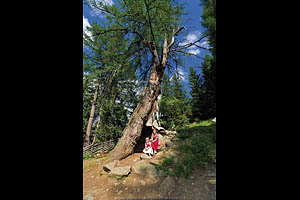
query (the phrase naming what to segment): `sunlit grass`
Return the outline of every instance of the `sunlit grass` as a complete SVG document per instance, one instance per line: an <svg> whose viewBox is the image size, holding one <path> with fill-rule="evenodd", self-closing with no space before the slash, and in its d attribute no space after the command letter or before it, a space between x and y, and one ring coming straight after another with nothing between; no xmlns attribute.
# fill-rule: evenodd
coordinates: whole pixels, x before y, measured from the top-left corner
<svg viewBox="0 0 300 200"><path fill-rule="evenodd" d="M192 170L202 167L209 163L216 163L216 124L210 120L206 120L199 123L194 123L184 127L179 128L176 136L177 140L175 148L179 153L176 158L172 157L168 157L164 159L162 163L159 167L163 172L164 176L182 176L188 179L188 176Z"/></svg>
<svg viewBox="0 0 300 200"><path fill-rule="evenodd" d="M95 161L92 161L88 163L83 165L83 170L85 170L89 168L97 165L97 163L98 165L97 160L93 160Z"/></svg>

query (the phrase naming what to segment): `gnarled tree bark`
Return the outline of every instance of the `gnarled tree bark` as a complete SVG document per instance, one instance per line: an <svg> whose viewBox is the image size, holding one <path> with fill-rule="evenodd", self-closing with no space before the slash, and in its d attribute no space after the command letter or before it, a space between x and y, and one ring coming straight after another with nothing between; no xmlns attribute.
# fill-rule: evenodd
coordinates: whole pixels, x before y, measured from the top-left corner
<svg viewBox="0 0 300 200"><path fill-rule="evenodd" d="M115 160L119 160L126 157L134 152L134 148L142 134L142 130L150 116L152 118L152 113L155 108L155 103L158 97L161 92L161 84L162 78L165 68L167 64L167 60L170 49L174 43L174 36L183 28L180 28L172 34L172 38L169 46L167 40L167 35L165 35L162 54L159 59L158 52L154 43L151 43L149 47L153 57L153 63L147 83L140 97L139 102L136 108L132 114L129 120L128 124L125 128L121 137L118 143L111 153L110 158L106 161L109 162Z"/></svg>
<svg viewBox="0 0 300 200"><path fill-rule="evenodd" d="M129 119L128 125L124 128L123 134L118 143L112 152L110 157L108 161L118 160L122 159L133 153L135 145L137 144L137 140L140 138L143 127L147 121L150 114L154 108L154 104L157 98L161 91L161 84L162 72L157 71L159 67L156 65L154 65L150 73L150 76L144 89L140 97L139 103Z"/></svg>

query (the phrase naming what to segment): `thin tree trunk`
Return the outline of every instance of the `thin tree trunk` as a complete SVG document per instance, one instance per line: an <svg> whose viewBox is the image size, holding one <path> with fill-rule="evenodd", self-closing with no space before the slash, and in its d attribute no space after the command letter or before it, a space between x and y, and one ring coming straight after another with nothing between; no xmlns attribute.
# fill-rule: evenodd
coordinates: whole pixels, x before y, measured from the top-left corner
<svg viewBox="0 0 300 200"><path fill-rule="evenodd" d="M90 137L93 121L94 120L95 108L97 106L95 106L97 99L98 95L98 91L100 86L99 80L96 84L96 86L95 90L92 104L91 109L90 115L87 128L85 138L85 143L84 141L85 145L91 144L90 143Z"/></svg>
<svg viewBox="0 0 300 200"><path fill-rule="evenodd" d="M101 112L99 112L99 115L96 127L95 134L93 139L92 144L94 144L96 139L97 135L96 131L99 129L101 120L100 115L101 117Z"/></svg>

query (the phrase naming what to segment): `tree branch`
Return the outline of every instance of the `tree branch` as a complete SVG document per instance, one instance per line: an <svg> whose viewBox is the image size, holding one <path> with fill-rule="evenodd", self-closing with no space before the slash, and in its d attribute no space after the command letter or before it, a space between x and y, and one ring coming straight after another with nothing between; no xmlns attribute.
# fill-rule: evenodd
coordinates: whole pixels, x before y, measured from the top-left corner
<svg viewBox="0 0 300 200"><path fill-rule="evenodd" d="M195 44L193 44L197 47L205 50L211 51L209 50L212 50L212 48L207 48L199 46Z"/></svg>
<svg viewBox="0 0 300 200"><path fill-rule="evenodd" d="M101 6L103 5L98 6L96 1L94 0L89 0L87 1L89 5L103 12L116 16L115 14L108 10L104 7ZM101 0L100 2L102 3Z"/></svg>
<svg viewBox="0 0 300 200"><path fill-rule="evenodd" d="M145 5L146 7L148 18L148 20L150 31L152 38L152 39L155 45L155 39L152 27L152 23L150 17L149 8L147 2L146 4L146 0L144 0ZM154 45L155 49L156 49L156 48Z"/></svg>
<svg viewBox="0 0 300 200"><path fill-rule="evenodd" d="M194 45L199 42L203 39L207 37L209 34L206 35L202 37L198 40L191 43L186 44L182 46L178 46L177 48L169 50L172 51L176 51L188 48Z"/></svg>
<svg viewBox="0 0 300 200"><path fill-rule="evenodd" d="M179 66L185 67L183 65L176 60L176 58L174 58L172 54L169 54L169 55L171 58L176 64L177 65L181 65Z"/></svg>
<svg viewBox="0 0 300 200"><path fill-rule="evenodd" d="M168 66L172 69L178 74L176 75L182 76L178 71L178 70L171 65L169 64L166 65Z"/></svg>
<svg viewBox="0 0 300 200"><path fill-rule="evenodd" d="M194 54L187 52L179 50L176 50L176 52L182 53L190 56L194 56L203 60L205 59L201 57L196 55L197 54Z"/></svg>
<svg viewBox="0 0 300 200"><path fill-rule="evenodd" d="M95 36L102 34L104 34L108 32L119 31L129 31L129 29L127 28L113 28L115 29L110 29L97 31L94 35Z"/></svg>
<svg viewBox="0 0 300 200"><path fill-rule="evenodd" d="M171 41L168 47L169 50L173 45L175 40L175 36L183 29L185 28L183 27L180 28L174 32L173 32Z"/></svg>

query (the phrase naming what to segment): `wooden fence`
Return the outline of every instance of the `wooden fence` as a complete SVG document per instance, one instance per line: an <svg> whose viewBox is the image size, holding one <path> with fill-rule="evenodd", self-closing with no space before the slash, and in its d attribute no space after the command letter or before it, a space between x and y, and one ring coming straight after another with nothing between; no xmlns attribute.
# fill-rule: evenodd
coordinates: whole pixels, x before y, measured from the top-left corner
<svg viewBox="0 0 300 200"><path fill-rule="evenodd" d="M94 154L98 152L106 152L110 151L115 147L116 143L114 140L108 140L110 141L95 143L96 144L91 144L84 147L83 148L83 154L84 154L88 152L91 154Z"/></svg>

